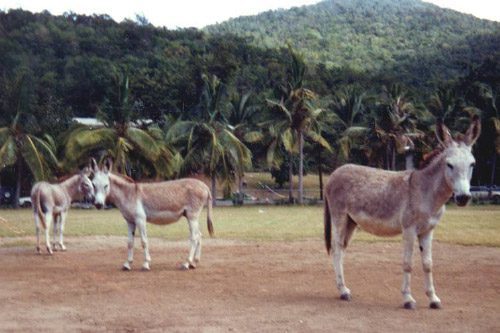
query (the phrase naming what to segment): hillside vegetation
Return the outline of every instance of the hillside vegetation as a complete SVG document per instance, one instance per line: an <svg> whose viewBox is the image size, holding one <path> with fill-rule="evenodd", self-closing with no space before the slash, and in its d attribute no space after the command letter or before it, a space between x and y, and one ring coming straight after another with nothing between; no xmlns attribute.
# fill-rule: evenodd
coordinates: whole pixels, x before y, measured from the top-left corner
<svg viewBox="0 0 500 333"><path fill-rule="evenodd" d="M487 56L498 53L500 42L500 23L484 20L416 0L326 0L315 5L298 7L287 10L268 11L258 15L235 18L206 28L207 32L219 34L231 33L252 38L252 43L260 47L273 48L289 43L305 55L306 60L311 63L320 63L328 67L347 68L355 72L367 72L376 75L397 77L409 83L426 84L426 80L444 80L453 78L465 72L468 66L481 63Z"/></svg>
<svg viewBox="0 0 500 333"><path fill-rule="evenodd" d="M211 180L213 192L217 181L228 198L235 189L242 190L244 173L250 171L270 171L276 183L283 187L288 183L289 201L294 201L294 176L298 175L298 203L303 199L304 174L314 173L321 175L347 162L395 170L415 164L436 145L433 125L441 118L453 133L464 132L473 116L480 116L483 130L474 151L477 162L471 183L479 185L499 183L500 123L498 112L500 91L500 24L442 9L417 0L337 0L287 10L269 11L256 16L237 18L202 30L190 29L169 30L153 26L143 16L117 23L106 15L87 16L69 12L57 17L45 11L37 14L22 10L0 11L0 185L17 189L14 197L28 192L34 180L54 180L84 165L90 156L100 159L113 157L116 171L137 179L168 179L201 173ZM103 125L87 126L73 122L73 117L97 117Z"/></svg>

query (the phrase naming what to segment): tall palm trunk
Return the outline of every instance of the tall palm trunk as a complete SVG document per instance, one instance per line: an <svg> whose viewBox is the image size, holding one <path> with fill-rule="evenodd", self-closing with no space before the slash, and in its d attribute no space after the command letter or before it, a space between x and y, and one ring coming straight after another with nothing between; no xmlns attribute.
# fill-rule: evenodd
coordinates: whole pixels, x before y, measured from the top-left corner
<svg viewBox="0 0 500 333"><path fill-rule="evenodd" d="M386 164L387 170L395 170L396 168L396 157L395 144L391 141L390 141L386 149Z"/></svg>
<svg viewBox="0 0 500 333"><path fill-rule="evenodd" d="M216 194L217 196L216 187L216 177L214 173L211 178L211 185L212 201L212 205L215 206L216 206Z"/></svg>
<svg viewBox="0 0 500 333"><path fill-rule="evenodd" d="M299 186L298 193L298 202L299 204L303 204L303 174L304 154L303 156L304 141L303 132L299 130L299 165L298 184L298 188Z"/></svg>
<svg viewBox="0 0 500 333"><path fill-rule="evenodd" d="M322 171L323 173L322 166L321 151L319 148L318 152L318 156L317 160L318 166L319 186L320 194L320 200L323 200L323 180Z"/></svg>
<svg viewBox="0 0 500 333"><path fill-rule="evenodd" d="M293 199L293 166L292 159L292 155L290 152L289 157L289 203L291 203L292 204L294 200Z"/></svg>
<svg viewBox="0 0 500 333"><path fill-rule="evenodd" d="M493 186L495 183L495 176L497 161L497 155L495 150L494 152L492 165L492 169L490 181L490 186Z"/></svg>
<svg viewBox="0 0 500 333"><path fill-rule="evenodd" d="M18 158L17 162L16 173L16 188L14 197L14 201L13 205L15 209L19 208L19 201L21 192L22 178L23 171L22 168L23 167L21 158Z"/></svg>
<svg viewBox="0 0 500 333"><path fill-rule="evenodd" d="M413 156L413 152L412 151L408 151L406 154L405 159L405 169L407 170L411 170L415 169L414 164Z"/></svg>

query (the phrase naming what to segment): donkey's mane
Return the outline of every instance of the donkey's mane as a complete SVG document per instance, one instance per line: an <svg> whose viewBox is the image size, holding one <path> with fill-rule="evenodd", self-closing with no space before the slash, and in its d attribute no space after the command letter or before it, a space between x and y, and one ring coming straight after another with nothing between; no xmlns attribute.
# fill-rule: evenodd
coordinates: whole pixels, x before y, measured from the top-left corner
<svg viewBox="0 0 500 333"><path fill-rule="evenodd" d="M113 173L115 175L122 180L123 180L129 183L135 184L136 182L135 180L130 177L126 175L119 174Z"/></svg>
<svg viewBox="0 0 500 333"><path fill-rule="evenodd" d="M56 181L57 183L61 183L76 175L78 175L78 173L74 173L72 174L68 174L58 177L57 177Z"/></svg>
<svg viewBox="0 0 500 333"><path fill-rule="evenodd" d="M432 161L436 159L444 150L442 147L437 147L439 148L436 148L432 151L426 154L424 154L422 160L420 161L418 169L423 169L429 165L430 165Z"/></svg>

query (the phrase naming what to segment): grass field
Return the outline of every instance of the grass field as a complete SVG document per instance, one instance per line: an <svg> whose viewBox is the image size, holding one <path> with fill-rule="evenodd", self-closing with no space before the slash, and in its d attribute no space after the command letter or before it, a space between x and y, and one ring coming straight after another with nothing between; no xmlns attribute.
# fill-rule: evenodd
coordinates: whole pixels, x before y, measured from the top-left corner
<svg viewBox="0 0 500 333"><path fill-rule="evenodd" d="M317 239L321 241L323 237L323 206L248 206L246 207L215 207L214 212L214 227L217 238L226 239L263 241ZM434 239L444 242L463 245L478 245L500 247L500 206L473 206L462 208L450 206L436 230ZM65 235L70 236L111 235L126 237L127 227L118 210L112 209L103 211L76 209L72 209L68 215ZM34 235L34 224L31 209L14 210L4 209L0 211L0 237L18 237ZM148 234L152 237L158 237L171 240L180 240L187 239L188 231L187 224L183 218L180 222L166 226L148 225ZM359 231L355 236L354 241L364 241L368 242L383 241L399 241L401 237L389 238L381 238ZM205 214L200 221L203 233L207 234Z"/></svg>

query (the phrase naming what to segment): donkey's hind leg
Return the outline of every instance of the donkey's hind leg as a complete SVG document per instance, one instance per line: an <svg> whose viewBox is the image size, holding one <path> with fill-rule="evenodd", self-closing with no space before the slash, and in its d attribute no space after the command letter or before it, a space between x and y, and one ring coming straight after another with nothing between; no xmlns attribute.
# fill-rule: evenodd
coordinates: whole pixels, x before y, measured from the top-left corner
<svg viewBox="0 0 500 333"><path fill-rule="evenodd" d="M52 212L48 212L46 213L45 214L45 218L46 226L45 233L45 240L47 252L51 255L53 254L53 251L50 242L50 230L53 220L53 216Z"/></svg>
<svg viewBox="0 0 500 333"><path fill-rule="evenodd" d="M344 278L343 264L344 254L345 250L355 230L356 226L355 222L347 215L341 215L337 216L332 216L334 235L334 246L333 263L336 275L336 281L337 287L340 293L340 298L347 301L351 300L351 291L346 286Z"/></svg>
<svg viewBox="0 0 500 333"><path fill-rule="evenodd" d="M58 228L58 227L60 220L59 214L53 214L53 230L52 247L53 250L55 251L59 250L57 248Z"/></svg>
<svg viewBox="0 0 500 333"><path fill-rule="evenodd" d="M140 219L142 220L137 220L136 224L138 227L140 233L141 239L141 243L143 248L144 254L144 262L142 268L143 270L148 271L150 270L150 266L151 258L149 251L149 244L147 236L146 225L146 220Z"/></svg>
<svg viewBox="0 0 500 333"><path fill-rule="evenodd" d="M199 224L198 217L188 216L188 222L190 233L190 248L188 258L186 263L182 264L182 269L192 269L196 268L197 261L199 261L201 253L201 233L199 229Z"/></svg>
<svg viewBox="0 0 500 333"><path fill-rule="evenodd" d="M64 235L65 223L67 215L67 212L61 212L59 216L59 244L58 242L61 251L66 251L66 247L64 244Z"/></svg>
<svg viewBox="0 0 500 333"><path fill-rule="evenodd" d="M34 215L35 226L36 238L36 250L37 254L41 254L40 241L40 222L39 218L38 213L35 212Z"/></svg>

